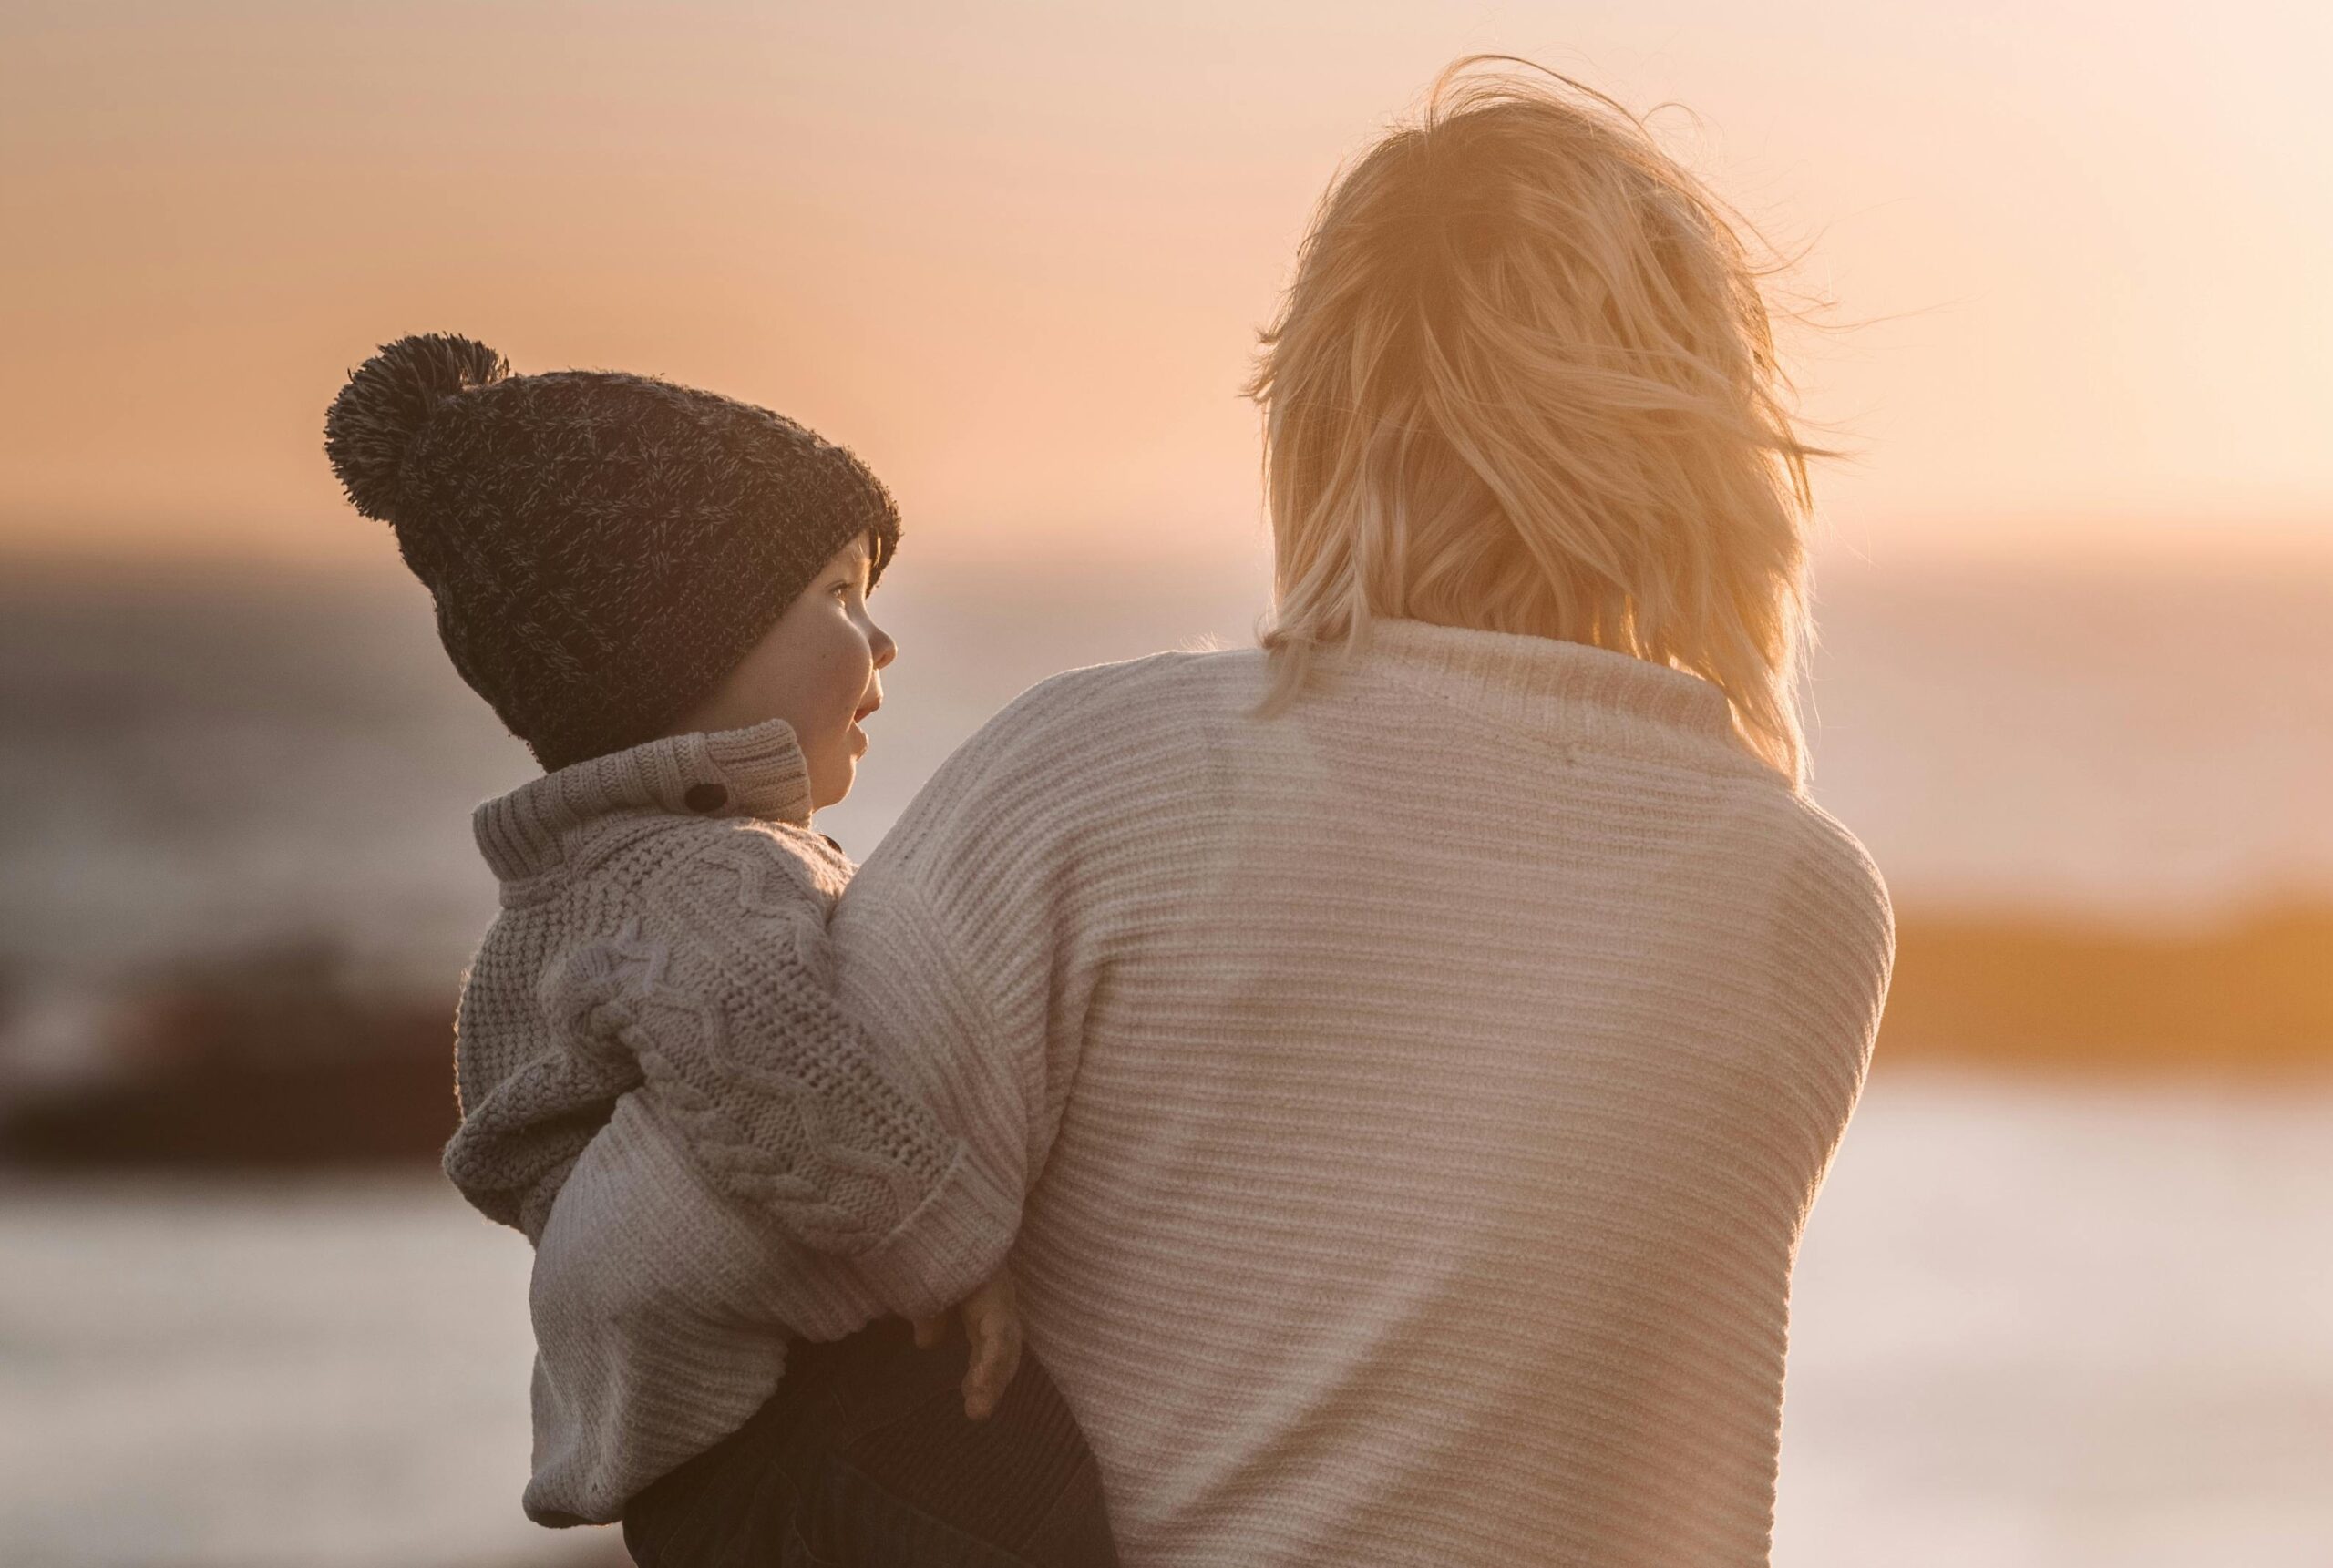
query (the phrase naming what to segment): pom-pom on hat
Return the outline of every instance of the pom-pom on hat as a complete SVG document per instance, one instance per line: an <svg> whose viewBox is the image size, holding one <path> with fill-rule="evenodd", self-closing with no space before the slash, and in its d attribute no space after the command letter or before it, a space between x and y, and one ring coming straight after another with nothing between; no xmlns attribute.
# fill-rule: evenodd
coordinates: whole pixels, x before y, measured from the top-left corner
<svg viewBox="0 0 2333 1568"><path fill-rule="evenodd" d="M518 376L496 352L469 339L430 333L395 342L354 372L326 414L325 452L356 510L391 525L404 559L433 594L441 640L457 671L550 770L661 736L729 672L837 550L858 535L873 536L872 576L879 576L897 547L899 515L886 488L855 456L788 419L742 402L642 375L580 370Z"/></svg>

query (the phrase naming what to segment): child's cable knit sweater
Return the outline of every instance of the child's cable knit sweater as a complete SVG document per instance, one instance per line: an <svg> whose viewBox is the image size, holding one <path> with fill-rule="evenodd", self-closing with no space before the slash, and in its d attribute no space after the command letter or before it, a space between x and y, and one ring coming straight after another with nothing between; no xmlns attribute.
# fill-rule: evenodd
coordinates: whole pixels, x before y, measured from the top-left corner
<svg viewBox="0 0 2333 1568"><path fill-rule="evenodd" d="M791 728L777 721L746 730L665 739L559 771L478 808L476 838L502 885L502 905L465 982L457 1022L457 1078L464 1120L446 1153L446 1172L478 1209L540 1241L554 1229L572 1266L536 1269L535 1471L526 1507L544 1522L612 1520L632 1492L738 1428L776 1388L787 1330L830 1338L881 1309L920 1315L949 1306L1015 1206L964 1158L961 1145L876 1061L832 999L825 920L852 866L809 826L807 775ZM848 1255L847 1276L807 1266L810 1254ZM591 1202L560 1203L579 1179Z"/></svg>

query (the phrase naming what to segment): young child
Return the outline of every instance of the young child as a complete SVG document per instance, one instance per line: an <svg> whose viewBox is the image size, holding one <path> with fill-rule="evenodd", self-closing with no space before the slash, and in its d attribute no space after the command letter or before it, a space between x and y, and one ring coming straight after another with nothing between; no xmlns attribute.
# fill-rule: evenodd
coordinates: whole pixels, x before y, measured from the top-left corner
<svg viewBox="0 0 2333 1568"><path fill-rule="evenodd" d="M825 920L853 866L810 821L849 790L893 646L865 609L899 531L889 493L852 455L768 411L643 376L583 371L516 376L494 352L463 338L418 335L389 345L354 374L328 412L325 449L357 510L393 526L403 558L432 592L441 639L457 671L543 764L547 774L477 810L476 839L501 885L501 908L466 978L456 1032L461 1122L444 1164L470 1203L538 1243L561 1226L533 1277L535 1460L525 1508L549 1525L622 1521L636 1561L665 1567L788 1561L1071 1565L1115 1563L1090 1451L1057 1390L1036 1365L1021 1366L1008 1279L988 1283L1005 1194L986 1192L960 1145L879 1061L829 995ZM966 1293L967 1347L934 1352L939 1317Z"/></svg>

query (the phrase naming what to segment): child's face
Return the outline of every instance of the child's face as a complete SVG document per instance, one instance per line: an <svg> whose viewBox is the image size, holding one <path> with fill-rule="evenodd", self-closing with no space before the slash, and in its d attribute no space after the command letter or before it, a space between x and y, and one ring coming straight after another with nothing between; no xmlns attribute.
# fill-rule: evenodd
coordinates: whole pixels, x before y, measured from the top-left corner
<svg viewBox="0 0 2333 1568"><path fill-rule="evenodd" d="M720 685L683 717L680 733L743 728L779 717L792 724L807 765L814 808L834 804L848 795L868 740L858 723L879 704L882 696L879 673L896 655L895 642L868 616L866 600L871 543L864 535L837 552Z"/></svg>

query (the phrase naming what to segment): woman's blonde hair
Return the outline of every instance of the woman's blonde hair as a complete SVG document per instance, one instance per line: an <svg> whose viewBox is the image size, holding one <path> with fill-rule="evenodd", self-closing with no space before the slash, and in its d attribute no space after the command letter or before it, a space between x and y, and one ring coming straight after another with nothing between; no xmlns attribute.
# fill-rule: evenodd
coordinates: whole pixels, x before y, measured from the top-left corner
<svg viewBox="0 0 2333 1568"><path fill-rule="evenodd" d="M1503 56L1469 56L1436 81L1421 123L1391 133L1336 181L1321 204L1249 392L1266 411L1266 484L1275 539L1275 606L1262 638L1275 671L1264 710L1285 708L1325 650L1365 643L1372 618L1402 618L1591 643L1703 676L1724 692L1749 746L1794 781L1803 769L1793 681L1805 622L1804 532L1811 504L1805 462L1821 453L1796 435L1762 283L1729 210L1655 145L1641 121L1602 95L1551 72L1545 81L1475 70Z"/></svg>

